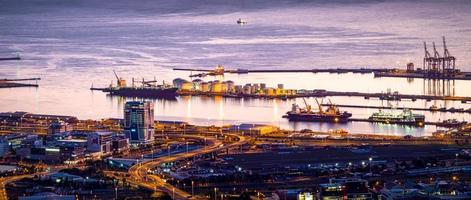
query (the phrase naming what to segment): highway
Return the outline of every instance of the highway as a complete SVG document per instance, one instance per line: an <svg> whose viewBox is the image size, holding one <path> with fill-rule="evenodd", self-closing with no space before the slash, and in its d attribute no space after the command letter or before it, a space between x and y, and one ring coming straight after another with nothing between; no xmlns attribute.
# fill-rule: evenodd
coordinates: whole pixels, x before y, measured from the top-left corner
<svg viewBox="0 0 471 200"><path fill-rule="evenodd" d="M39 173L31 174L27 174L21 175L4 177L0 178L0 200L7 200L8 198L8 194L7 196L5 185L11 182L12 182L25 178L29 177L33 177L36 175L43 175L51 172L41 172Z"/></svg>
<svg viewBox="0 0 471 200"><path fill-rule="evenodd" d="M239 138L239 141L226 145L225 145L220 141L212 137L206 137L206 140L206 141L211 143L203 148L199 149L186 153L186 152L169 156L162 157L151 160L146 161L137 164L131 167L128 172L131 178L127 181L133 184L141 186L147 188L151 190L159 190L163 191L167 193L174 199L180 200L181 199L191 199L191 195L186 192L175 187L156 175L148 174L148 170L149 171L161 165L162 163L173 162L197 156L219 151L229 148L236 147L245 144L247 141L245 137L233 134L224 134ZM205 137L201 136L187 135L180 135L181 137L190 138L196 138L201 140L205 140Z"/></svg>

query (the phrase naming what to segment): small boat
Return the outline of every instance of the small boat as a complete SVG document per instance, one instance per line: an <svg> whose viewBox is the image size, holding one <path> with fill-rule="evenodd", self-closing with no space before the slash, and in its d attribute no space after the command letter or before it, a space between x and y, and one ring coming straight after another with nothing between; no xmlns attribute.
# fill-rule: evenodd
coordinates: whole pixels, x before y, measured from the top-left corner
<svg viewBox="0 0 471 200"><path fill-rule="evenodd" d="M246 23L248 22L240 18L237 20L237 24L242 25L248 24Z"/></svg>

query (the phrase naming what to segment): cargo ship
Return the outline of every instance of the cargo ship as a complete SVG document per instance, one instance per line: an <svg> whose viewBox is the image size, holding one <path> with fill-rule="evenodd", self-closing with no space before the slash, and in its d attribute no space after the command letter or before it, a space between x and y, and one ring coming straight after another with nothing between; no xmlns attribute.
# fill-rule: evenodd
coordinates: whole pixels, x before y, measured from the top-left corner
<svg viewBox="0 0 471 200"><path fill-rule="evenodd" d="M141 81L136 81L132 80L132 86L130 87L126 85L126 80L122 78L118 77L115 71L113 71L117 79L117 86L113 86L113 84L106 88L95 88L92 86L91 90L100 90L108 93L112 95L127 97L155 98L161 98L172 99L176 98L178 88L172 86L164 83L159 85L155 79L151 81L145 81L144 79ZM135 86L135 82L141 83L141 86Z"/></svg>
<svg viewBox="0 0 471 200"><path fill-rule="evenodd" d="M396 124L414 126L423 127L425 123L425 116L423 115L417 114L413 114L411 110L406 108L399 114L395 114L392 112L386 112L381 109L377 112L373 113L368 119L372 122L391 124Z"/></svg>
<svg viewBox="0 0 471 200"><path fill-rule="evenodd" d="M298 121L321 122L344 123L348 122L348 119L353 115L345 111L341 113L337 106L333 105L331 101L326 110L324 110L319 102L315 99L318 106L318 111L313 111L310 105L309 106L304 98L303 98L306 108L300 108L297 104L293 104L291 111L288 112L282 117L287 118L291 121Z"/></svg>

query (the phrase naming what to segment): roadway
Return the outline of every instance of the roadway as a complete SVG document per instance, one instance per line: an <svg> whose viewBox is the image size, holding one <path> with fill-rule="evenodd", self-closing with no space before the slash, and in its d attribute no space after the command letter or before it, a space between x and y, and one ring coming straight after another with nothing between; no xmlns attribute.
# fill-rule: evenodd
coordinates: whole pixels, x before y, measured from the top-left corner
<svg viewBox="0 0 471 200"><path fill-rule="evenodd" d="M191 199L191 195L188 193L168 183L163 179L156 175L148 174L149 171L159 166L164 163L173 162L183 160L189 158L206 154L221 151L230 148L239 146L245 144L247 141L245 137L233 134L224 134L227 135L234 136L240 139L236 142L229 144L223 146L222 142L212 137L210 138L202 136L188 135L181 135L182 137L189 138L194 138L202 140L206 138L206 142L211 143L203 148L187 152L162 157L151 160L141 162L131 167L128 172L131 178L127 181L133 184L141 186L151 190L160 190L165 192L169 194L173 199L180 200L187 199Z"/></svg>
<svg viewBox="0 0 471 200"><path fill-rule="evenodd" d="M8 183L17 181L24 178L30 178L35 176L36 175L43 175L51 172L41 172L39 173L31 174L27 174L21 175L4 177L0 178L0 200L7 200L8 198L7 192L5 187Z"/></svg>

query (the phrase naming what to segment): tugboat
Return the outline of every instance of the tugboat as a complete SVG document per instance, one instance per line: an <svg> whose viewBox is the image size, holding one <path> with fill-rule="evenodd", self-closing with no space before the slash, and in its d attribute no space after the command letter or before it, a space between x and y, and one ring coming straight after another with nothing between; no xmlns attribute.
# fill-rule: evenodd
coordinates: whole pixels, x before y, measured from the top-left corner
<svg viewBox="0 0 471 200"><path fill-rule="evenodd" d="M391 112L385 112L381 109L377 112L373 113L369 118L370 121L380 123L393 124L397 124L422 127L425 125L425 116L423 115L417 114L413 114L411 110L406 108L399 114L395 114Z"/></svg>
<svg viewBox="0 0 471 200"><path fill-rule="evenodd" d="M347 121L353 114L346 112L340 112L337 106L336 106L329 100L330 104L325 112L320 103L315 99L318 106L318 111L313 111L310 105L309 106L304 98L303 98L306 108L300 108L297 104L293 104L291 111L288 112L282 117L287 118L291 121L299 121L320 122L343 123L349 122Z"/></svg>
<svg viewBox="0 0 471 200"><path fill-rule="evenodd" d="M143 78L142 82L136 81L142 83L142 87L135 87L134 83L134 79L131 87L126 85L126 80L122 78L118 77L118 76L114 70L113 71L117 80L117 86L113 86L113 84L106 88L90 88L93 90L100 90L104 92L108 92L111 96L112 95L127 97L131 97L152 98L159 98L172 99L176 98L178 88L168 85L164 83L162 85L158 85L156 80L150 81L145 81Z"/></svg>

